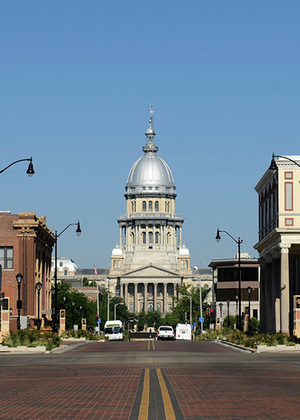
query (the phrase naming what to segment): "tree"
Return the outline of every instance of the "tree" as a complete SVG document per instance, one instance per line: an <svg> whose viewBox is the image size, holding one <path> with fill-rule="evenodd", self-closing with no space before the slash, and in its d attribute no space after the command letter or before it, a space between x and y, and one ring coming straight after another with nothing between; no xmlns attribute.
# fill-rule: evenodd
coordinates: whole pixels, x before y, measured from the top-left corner
<svg viewBox="0 0 300 420"><path fill-rule="evenodd" d="M79 328L81 328L81 319L86 317L86 322L87 328L91 328L95 326L96 316L96 301L90 301L85 294L81 293L74 289L71 289L71 284L60 282L62 283L58 283L57 291L57 295L58 309L66 309L66 329L73 329L73 325L78 325Z"/></svg>
<svg viewBox="0 0 300 420"><path fill-rule="evenodd" d="M197 322L200 316L200 297L199 288L192 286L192 287L184 285L177 287L177 296L173 297L177 305L172 309L172 313L179 322L182 323L189 321L190 317L190 295L192 298L192 321ZM207 302L207 296L211 289L206 285L203 287L201 287L202 299L202 316L207 311L209 311L209 306Z"/></svg>

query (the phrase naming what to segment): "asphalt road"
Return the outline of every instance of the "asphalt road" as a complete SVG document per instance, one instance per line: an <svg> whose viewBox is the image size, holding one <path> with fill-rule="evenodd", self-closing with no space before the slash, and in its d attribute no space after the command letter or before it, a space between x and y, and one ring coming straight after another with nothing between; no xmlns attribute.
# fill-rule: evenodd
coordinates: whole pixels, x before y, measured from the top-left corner
<svg viewBox="0 0 300 420"><path fill-rule="evenodd" d="M21 419L76 419L83 420L91 419L168 420L179 419L232 419L236 420L251 419L300 419L300 353L251 353L214 342L173 342L138 341L134 342L70 343L54 353L44 354L0 354L0 419L10 420Z"/></svg>

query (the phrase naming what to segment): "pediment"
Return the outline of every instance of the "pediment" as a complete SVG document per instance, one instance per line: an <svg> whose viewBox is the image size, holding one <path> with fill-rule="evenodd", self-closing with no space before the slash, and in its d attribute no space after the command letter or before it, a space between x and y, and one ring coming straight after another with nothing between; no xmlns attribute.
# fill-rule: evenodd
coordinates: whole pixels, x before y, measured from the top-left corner
<svg viewBox="0 0 300 420"><path fill-rule="evenodd" d="M181 277L180 275L170 270L159 267L152 265L148 265L129 272L120 276L122 279L131 278L150 278L152 277L157 279L162 278L169 278L180 279Z"/></svg>

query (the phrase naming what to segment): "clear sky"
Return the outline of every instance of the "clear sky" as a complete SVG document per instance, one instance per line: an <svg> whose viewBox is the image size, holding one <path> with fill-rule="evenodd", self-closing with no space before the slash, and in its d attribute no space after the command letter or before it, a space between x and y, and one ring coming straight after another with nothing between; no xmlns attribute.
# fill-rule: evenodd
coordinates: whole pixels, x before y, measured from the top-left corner
<svg viewBox="0 0 300 420"><path fill-rule="evenodd" d="M31 179L26 176L27 163L19 163L0 175L1 209L13 212L32 211L39 216L46 215L49 228L60 233L68 224L80 220L83 233L79 239L71 227L58 240L58 255L72 258L80 268L92 268L94 260L97 267L109 267L111 251L119 236L117 218L125 212L125 186L131 165L142 155L149 115L149 101L155 106L154 121L159 154L170 166L177 186L176 212L184 217L183 236L191 254L192 265L206 267L211 259L233 257L238 247L229 237L224 236L218 245L215 240L216 229L228 230L232 236L243 238L242 251L258 256L252 247L258 240L256 184L270 164L272 154L299 155L300 39L300 1L162 0L62 0L0 0L0 111L1 169L15 160L32 156L36 173Z"/></svg>

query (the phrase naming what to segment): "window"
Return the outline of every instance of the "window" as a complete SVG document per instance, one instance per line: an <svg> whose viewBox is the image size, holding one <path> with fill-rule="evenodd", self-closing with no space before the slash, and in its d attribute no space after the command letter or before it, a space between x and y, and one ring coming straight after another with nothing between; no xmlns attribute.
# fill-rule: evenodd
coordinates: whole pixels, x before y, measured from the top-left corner
<svg viewBox="0 0 300 420"><path fill-rule="evenodd" d="M68 275L68 271L66 270L64 270L64 276L67 276Z"/></svg>
<svg viewBox="0 0 300 420"><path fill-rule="evenodd" d="M149 244L152 244L153 242L153 233L151 232L149 232Z"/></svg>
<svg viewBox="0 0 300 420"><path fill-rule="evenodd" d="M169 212L169 202L165 202L165 212Z"/></svg>
<svg viewBox="0 0 300 420"><path fill-rule="evenodd" d="M159 202L157 201L155 201L155 212L158 212L159 210Z"/></svg>
<svg viewBox="0 0 300 420"><path fill-rule="evenodd" d="M142 204L142 211L145 212L147 211L146 205L146 201L143 201Z"/></svg>
<svg viewBox="0 0 300 420"><path fill-rule="evenodd" d="M146 232L142 232L142 243L145 244L146 244Z"/></svg>
<svg viewBox="0 0 300 420"><path fill-rule="evenodd" d="M155 232L155 244L159 244L159 232Z"/></svg>
<svg viewBox="0 0 300 420"><path fill-rule="evenodd" d="M3 269L12 269L13 267L13 247L0 247L0 264L1 264Z"/></svg>
<svg viewBox="0 0 300 420"><path fill-rule="evenodd" d="M59 265L61 267L63 267L63 262L60 262Z"/></svg>
<svg viewBox="0 0 300 420"><path fill-rule="evenodd" d="M149 201L149 209L148 207L150 213L151 212L153 211L153 202L151 201Z"/></svg>

